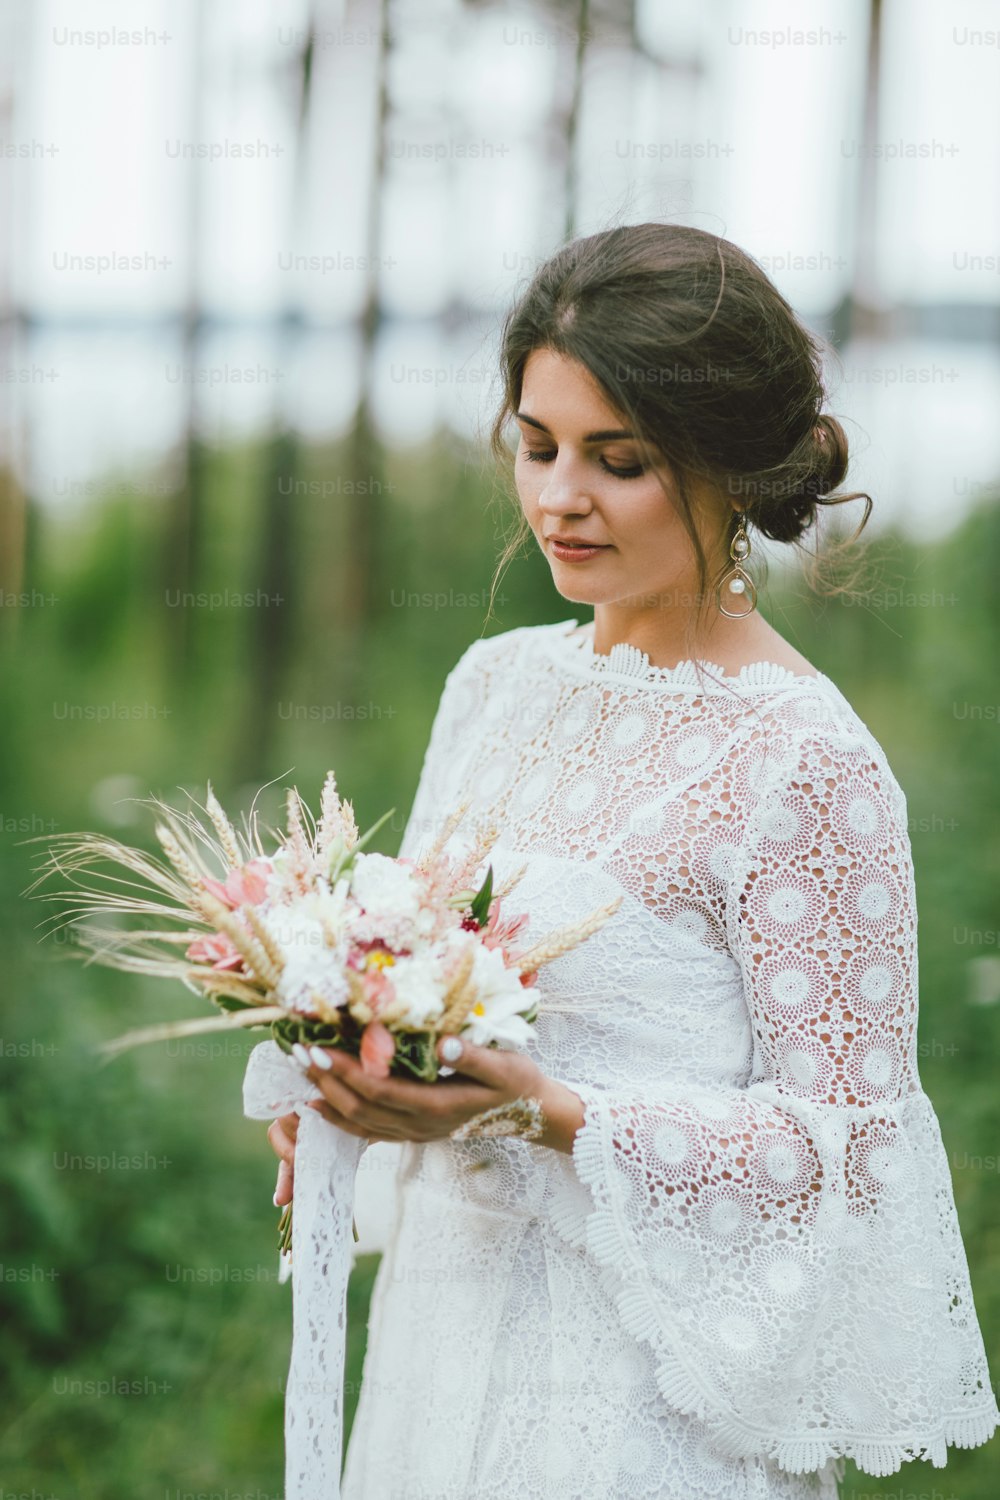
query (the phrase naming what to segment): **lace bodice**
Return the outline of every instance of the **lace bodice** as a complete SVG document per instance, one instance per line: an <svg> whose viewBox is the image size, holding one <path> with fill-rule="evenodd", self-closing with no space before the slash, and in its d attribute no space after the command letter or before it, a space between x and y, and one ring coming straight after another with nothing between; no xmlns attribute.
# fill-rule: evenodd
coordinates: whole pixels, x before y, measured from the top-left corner
<svg viewBox="0 0 1000 1500"><path fill-rule="evenodd" d="M832 1494L832 1467L850 1455L866 1473L888 1475L913 1456L944 1464L947 1446L984 1443L998 1423L939 1127L917 1073L916 903L904 798L880 746L830 679L758 663L728 677L710 662L658 669L630 645L600 655L572 620L475 641L447 678L401 853L416 856L466 796L473 806L452 838L457 852L480 818L502 829L490 856L498 882L525 869L507 912L528 911L527 942L624 892L620 910L591 940L539 972L542 1000L532 1050L542 1070L578 1092L586 1112L571 1157L517 1140L404 1146L399 1164L399 1211L376 1286L364 1385L345 1475L345 1500L366 1500L405 1480L407 1496L487 1500L522 1491L553 1497ZM443 1320L432 1274L457 1260L479 1272L470 1286L443 1271L452 1315ZM391 1421L400 1460L376 1456L378 1427ZM460 1390L460 1406L439 1417L435 1392ZM402 1390L419 1373L429 1399L415 1406ZM540 1367L551 1374L541 1394L520 1395ZM559 1382L583 1371L587 1379L571 1400Z"/></svg>
<svg viewBox="0 0 1000 1500"><path fill-rule="evenodd" d="M517 901L533 911L533 930L585 903L584 887L630 898L607 933L546 971L547 1016L592 1014L575 1036L595 1061L594 1080L605 1077L604 1060L592 1043L595 1024L633 1044L637 1025L648 1029L637 1076L746 1085L756 1076L828 1104L858 1107L919 1090L916 1068L916 910L904 796L872 736L830 680L763 663L701 682L694 664L658 669L633 647L617 646L605 658L568 622L476 642L449 677L402 853L424 848L462 795L475 797L469 818L501 823L503 858L544 871L544 916L520 884ZM692 976L728 997L727 1028L689 993ZM625 978L629 1011L612 1014L606 996ZM681 1002L665 1014L664 1001L673 989Z"/></svg>

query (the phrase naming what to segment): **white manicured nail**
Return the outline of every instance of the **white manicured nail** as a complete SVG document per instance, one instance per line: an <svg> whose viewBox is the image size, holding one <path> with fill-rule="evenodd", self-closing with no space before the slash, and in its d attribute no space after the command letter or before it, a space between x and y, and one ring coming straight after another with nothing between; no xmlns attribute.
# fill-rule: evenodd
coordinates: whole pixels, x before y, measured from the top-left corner
<svg viewBox="0 0 1000 1500"><path fill-rule="evenodd" d="M308 1050L303 1044L296 1042L292 1047L292 1053L296 1061L304 1068L311 1066L311 1058Z"/></svg>
<svg viewBox="0 0 1000 1500"><path fill-rule="evenodd" d="M312 1060L315 1065L323 1070L330 1070L332 1067L332 1062L328 1053L318 1046L314 1046L310 1048L310 1055Z"/></svg>
<svg viewBox="0 0 1000 1500"><path fill-rule="evenodd" d="M442 1042L440 1050L440 1056L449 1063L457 1062L462 1055L463 1045L460 1039L455 1036L447 1036Z"/></svg>

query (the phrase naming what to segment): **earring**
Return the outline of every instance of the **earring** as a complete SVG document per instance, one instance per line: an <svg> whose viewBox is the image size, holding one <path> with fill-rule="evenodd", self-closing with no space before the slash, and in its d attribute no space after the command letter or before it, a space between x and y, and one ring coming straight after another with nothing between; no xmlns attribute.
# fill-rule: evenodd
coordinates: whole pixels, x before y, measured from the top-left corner
<svg viewBox="0 0 1000 1500"><path fill-rule="evenodd" d="M751 553L751 545L745 529L742 513L737 512L739 517L736 530L731 541L729 551L734 566L724 575L717 589L717 602L721 613L730 618L742 618L753 612L757 603L757 592L752 580L742 565ZM723 589L735 596L746 595L748 602L747 609L733 611L726 608L722 601Z"/></svg>

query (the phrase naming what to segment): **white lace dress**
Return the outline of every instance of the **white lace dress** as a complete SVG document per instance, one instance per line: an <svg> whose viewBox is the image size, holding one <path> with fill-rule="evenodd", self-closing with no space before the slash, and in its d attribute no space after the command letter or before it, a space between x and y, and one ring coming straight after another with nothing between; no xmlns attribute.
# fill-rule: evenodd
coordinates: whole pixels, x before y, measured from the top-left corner
<svg viewBox="0 0 1000 1500"><path fill-rule="evenodd" d="M373 1294L362 1389L343 1479L343 1500L745 1500L835 1496L845 1454L871 1475L890 1475L913 1456L944 1466L947 1445L982 1445L999 1423L938 1123L916 1072L916 909L905 800L878 744L831 680L759 664L727 678L715 667L658 669L630 645L600 655L571 620L475 641L448 676L401 853L416 856L462 799L474 796L469 818L495 818L503 831L490 856L498 880L527 867L507 912L532 914L525 942L626 892L618 912L595 937L539 972L542 1006L531 1050L543 1071L579 1093L587 1113L571 1156L517 1140L402 1146L395 1217Z"/></svg>

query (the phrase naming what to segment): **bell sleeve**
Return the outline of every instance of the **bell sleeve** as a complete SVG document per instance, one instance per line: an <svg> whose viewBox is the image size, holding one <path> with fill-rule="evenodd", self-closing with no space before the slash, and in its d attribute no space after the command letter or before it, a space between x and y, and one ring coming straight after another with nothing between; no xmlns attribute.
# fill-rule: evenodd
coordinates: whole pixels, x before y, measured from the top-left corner
<svg viewBox="0 0 1000 1500"><path fill-rule="evenodd" d="M640 1099L617 1086L577 1088L586 1115L572 1147L571 1192L553 1204L553 1227L598 1262L609 1299L629 1332L652 1349L660 1392L670 1406L708 1421L722 1451L733 1457L763 1456L791 1473L813 1472L831 1458L849 1457L866 1473L885 1477L916 1457L944 1467L947 1445L972 1448L988 1441L1000 1418L994 1399L939 1124L916 1073L917 967L915 891L903 795L872 737L815 725L798 731L757 785L727 889L727 942L740 975L753 1036L753 1062L746 1085L711 1089L676 1082Z"/></svg>

